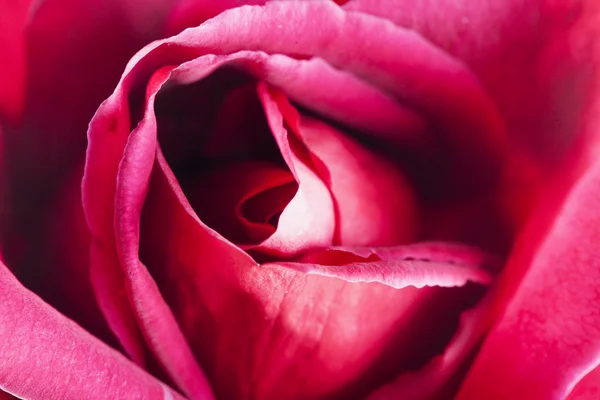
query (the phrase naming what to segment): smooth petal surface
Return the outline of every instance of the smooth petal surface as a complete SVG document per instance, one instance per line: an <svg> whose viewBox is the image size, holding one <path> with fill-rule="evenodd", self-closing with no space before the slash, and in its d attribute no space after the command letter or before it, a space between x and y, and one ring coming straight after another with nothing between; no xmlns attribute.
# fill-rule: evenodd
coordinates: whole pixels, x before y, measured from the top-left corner
<svg viewBox="0 0 600 400"><path fill-rule="evenodd" d="M26 58L25 50L26 26L29 20L31 0L2 0L0 4L1 13L0 18L0 47L3 56L0 65L0 118L18 119L22 113L25 100Z"/></svg>
<svg viewBox="0 0 600 400"><path fill-rule="evenodd" d="M367 399L372 400L388 400L401 399L422 400L451 398L463 377L461 373L465 364L469 361L469 357L480 343L486 331L486 326L482 322L491 302L491 297L488 293L486 298L480 301L474 308L464 312L460 318L460 323L456 333L442 355L436 356L421 370L401 375L392 382L385 385L373 392Z"/></svg>
<svg viewBox="0 0 600 400"><path fill-rule="evenodd" d="M61 315L20 284L2 263L0 269L0 352L2 359L0 366L0 388L21 398L104 399L108 398L131 399L145 398L154 399L182 399L181 396L136 366L120 354L89 334L73 322Z"/></svg>
<svg viewBox="0 0 600 400"><path fill-rule="evenodd" d="M547 232L535 250L530 247L514 254L508 265L509 270L517 269L520 263L529 263L524 276L515 293L509 300L506 310L486 340L460 394L458 399L474 399L483 397L493 399L517 398L540 399L563 399L579 379L597 365L600 354L600 323L598 305L598 284L600 280L597 247L600 236L600 216L589 212L600 208L600 165L596 163L586 170L567 196Z"/></svg>
<svg viewBox="0 0 600 400"><path fill-rule="evenodd" d="M260 5L264 4L269 0L223 0L219 1L207 0L176 0L175 5L169 16L168 27L169 34L176 34L186 28L199 25L206 20L215 16L228 9L238 7L245 5Z"/></svg>
<svg viewBox="0 0 600 400"><path fill-rule="evenodd" d="M466 0L393 0L352 0L343 5L345 9L373 14L406 28L415 30L438 46L467 64L483 83L500 109L507 124L511 143L524 150L528 156L545 168L556 167L573 142L589 88L589 60L580 46L570 39L570 31L584 13L582 4L594 2L583 0L550 1L544 0L492 0L477 2Z"/></svg>
<svg viewBox="0 0 600 400"><path fill-rule="evenodd" d="M325 123L307 116L299 116L294 123L289 122L296 134L309 151L316 169L330 191L336 212L336 245L357 246L364 245L375 246L396 245L409 242L414 238L418 221L418 209L413 191L398 165L371 151L349 136Z"/></svg>
<svg viewBox="0 0 600 400"><path fill-rule="evenodd" d="M597 399L600 395L600 368L596 367L582 378L575 386L566 399L569 400L592 400Z"/></svg>

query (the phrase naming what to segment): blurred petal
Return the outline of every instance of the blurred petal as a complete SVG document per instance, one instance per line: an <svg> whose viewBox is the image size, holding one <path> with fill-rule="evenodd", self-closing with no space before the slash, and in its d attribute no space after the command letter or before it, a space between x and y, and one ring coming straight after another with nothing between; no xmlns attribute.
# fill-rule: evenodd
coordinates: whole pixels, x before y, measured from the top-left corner
<svg viewBox="0 0 600 400"><path fill-rule="evenodd" d="M26 28L28 21L31 0L1 0L0 5L0 47L2 54L2 62L0 62L0 118L10 118L16 121L21 115L25 101L26 59L25 48Z"/></svg>
<svg viewBox="0 0 600 400"><path fill-rule="evenodd" d="M136 366L120 354L95 338L50 307L34 294L25 289L5 267L0 263L0 352L2 359L0 366L0 388L21 398L101 399L111 398L128 399L148 398L165 399L183 399L178 394Z"/></svg>

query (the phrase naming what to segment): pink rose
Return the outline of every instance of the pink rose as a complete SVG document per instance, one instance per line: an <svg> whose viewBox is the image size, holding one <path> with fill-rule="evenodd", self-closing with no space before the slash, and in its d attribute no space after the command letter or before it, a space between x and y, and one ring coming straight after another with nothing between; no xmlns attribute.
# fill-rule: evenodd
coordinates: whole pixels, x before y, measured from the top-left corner
<svg viewBox="0 0 600 400"><path fill-rule="evenodd" d="M591 1L511 1L414 3L352 0L342 5L327 1L242 2L157 1L154 7L134 2L108 2L58 15L68 2L51 1L13 8L18 21L5 37L20 80L0 80L8 95L0 98L6 129L4 255L13 272L1 265L0 389L24 398L211 398L532 399L594 398L599 332L595 246L600 234L596 129L597 6ZM148 44L124 65L135 49L170 32L175 36ZM58 56L48 50L48 43L62 44L67 41ZM55 33L64 24L81 36ZM89 118L87 152L83 154L85 123ZM94 107L116 86L91 119Z"/></svg>

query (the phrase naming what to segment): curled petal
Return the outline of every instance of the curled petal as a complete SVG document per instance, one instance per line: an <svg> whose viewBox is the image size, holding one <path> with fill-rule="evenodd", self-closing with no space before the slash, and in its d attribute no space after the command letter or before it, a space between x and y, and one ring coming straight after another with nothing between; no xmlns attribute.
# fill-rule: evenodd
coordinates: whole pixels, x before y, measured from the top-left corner
<svg viewBox="0 0 600 400"><path fill-rule="evenodd" d="M490 269L498 262L494 257L489 256L476 249L471 249L465 246L454 246L441 243L422 244L383 248L353 248L347 247L333 248L307 254L297 262L277 263L306 273L339 278L349 282L377 282L399 289L409 286L420 288L427 286L440 286L444 287L463 286L469 281L488 285L491 281Z"/></svg>

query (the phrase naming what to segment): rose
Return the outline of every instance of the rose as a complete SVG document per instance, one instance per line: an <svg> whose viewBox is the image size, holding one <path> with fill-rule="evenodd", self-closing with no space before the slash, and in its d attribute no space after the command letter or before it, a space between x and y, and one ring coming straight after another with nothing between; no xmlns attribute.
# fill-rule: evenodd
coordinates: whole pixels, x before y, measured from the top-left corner
<svg viewBox="0 0 600 400"><path fill-rule="evenodd" d="M390 249L380 248L357 254L358 250L340 249L330 253L314 251L313 247L322 247L327 238L317 237L315 240L314 233L322 234L328 230L320 226L302 237L300 234L287 237L281 242L289 245L290 243L296 247L282 248L272 244L263 247L272 262L274 251L278 252L276 260L297 250L310 250L310 254L304 254L300 262L275 265L268 262L260 269L247 258L244 254L228 245L220 238L217 242L213 234L206 237L206 231L198 228L197 221L190 223L190 215L194 216L180 192L177 198L169 197L172 189L177 194L177 185L173 179L163 180L166 178L173 178L169 176L169 166L159 154L151 179L138 179L140 173L143 176L144 168L152 168L152 162L154 162L153 148L155 145L152 130L153 117L152 102L146 108L146 116L142 124L131 135L124 155L119 150L123 143L118 143L126 138L129 133L129 124L120 125L123 122L123 113L130 107L132 118L135 120L136 108L141 105L135 98L136 87L144 89L150 73L156 69L156 73L148 86L149 101L157 90L161 79L168 78L164 69L157 68L167 61L168 63L186 61L190 54L181 54L181 48L160 47L137 59L115 93L101 108L91 124L89 156L87 161L86 186L84 186L84 196L87 192L86 213L95 239L92 249L92 271L99 302L112 327L129 355L140 364L144 363L144 347L150 347L178 388L191 395L207 392L206 387L202 385L203 380L195 364L198 358L209 375L217 393L253 393L257 395L300 395L323 394L337 390L351 390L354 395L375 388L377 379L372 379L366 371L373 363L374 353L388 351L393 355L399 350L390 348L391 342L403 350L403 340L387 340L382 336L386 323L385 317L390 318L389 313L399 313L391 317L406 316L405 310L389 310L387 313L376 312L387 306L380 299L389 295L390 299L414 296L418 299L428 292L425 290L400 289L399 291L368 283L368 285L347 284L347 286L332 278L307 278L307 287L299 289L291 285L291 293L286 296L292 298L282 303L280 323L273 328L277 332L277 328L289 337L279 348L291 351L294 340L308 340L308 343L300 343L295 350L302 355L302 346L309 347L313 327L298 326L301 320L297 316L300 311L298 308L310 303L310 296L318 295L326 298L329 292L342 285L340 298L362 296L366 302L350 310L334 309L333 316L330 316L333 321L344 321L333 324L342 328L333 331L344 334L343 329L361 328L352 318L364 321L366 312L360 312L361 307L370 306L369 313L376 317L372 323L374 327L369 326L369 338L360 338L356 333L337 339L343 344L350 343L353 346L351 354L341 354L340 345L331 340L318 348L328 356L320 359L319 354L311 356L309 352L303 359L301 356L279 357L275 349L272 353L252 355L260 350L252 347L261 345L259 339L239 337L241 323L254 324L250 333L260 336L266 326L257 317L273 315L268 314L270 306L278 302L278 295L284 295L278 290L283 276L305 276L284 268L291 267L304 271L310 267L310 272L339 275L348 280L373 279L370 273L375 269L389 274L382 274L386 283L396 287L408 284L419 284L414 280L389 279L394 278L394 272L409 272L417 267L419 272L430 272L444 271L444 274L435 281L429 277L427 283L448 283L447 277L464 283L465 277L479 280L487 278L479 269L472 269L463 267L479 267L484 265L473 259L472 255L480 256L478 252L466 254L472 257L465 257L465 254L446 254L458 248L449 246L441 247L443 259L436 259L440 254L440 246L437 249L420 245L393 248L390 257ZM404 66L402 70L407 74L413 73L413 86L402 87L402 94L408 98L403 100L417 104L421 112L428 117L427 122L434 121L446 135L445 144L452 150L449 157L440 161L448 169L447 171L434 170L434 176L426 175L429 180L445 172L444 179L452 183L452 188L462 183L464 188L475 187L461 198L458 204L466 205L467 208L473 208L474 203L482 210L446 208L449 197L428 194L435 199L442 199L441 204L426 205L421 196L421 201L414 207L425 208L424 216L430 216L438 223L428 223L419 219L416 225L426 225L427 230L420 235L427 237L444 236L453 239L468 237L466 229L457 229L456 225L439 223L440 217L450 218L457 214L464 220L467 218L478 220L477 213L493 212L497 207L495 200L501 199L506 188L514 189L514 178L510 175L504 181L506 186L501 186L494 181L491 186L473 184L481 181L471 176L464 180L465 167L462 168L458 155L471 154L476 149L483 152L485 157L480 157L472 163L484 172L481 174L485 178L493 177L498 165L494 164L498 142L488 142L486 137L465 137L465 132L488 133L496 129L493 107L485 96L481 94L480 87L466 69L459 69L450 57L446 58L443 53L426 46L430 44L417 38L416 43L425 45L425 51L419 46L411 47L411 54L416 58L411 61L419 66L425 66L423 55L439 55L443 61L450 60L440 70L432 72L429 68L420 71L423 75L427 71L429 80L424 81L436 89L442 89L440 98L436 99L428 86L418 82L421 75ZM337 131L304 115L293 133L302 141L300 144L293 142L288 146L307 146L312 155L312 162L323 161L323 164L313 168L322 173L324 168L331 172L330 190L341 199L340 209L343 211L340 220L353 210L367 210L370 203L360 203L360 199L353 199L347 195L356 191L357 182L363 185L366 183L375 189L382 188L396 195L396 200L389 206L386 204L386 198L382 198L380 189L367 192L377 206L373 214L381 219L367 219L353 218L351 221L360 227L362 235L354 235L354 227L346 228L342 225L337 240L348 245L378 245L378 244L395 245L410 240L413 229L406 223L415 215L411 209L412 190L407 184L400 166L385 160L383 153L365 148L357 143L356 137L336 133ZM441 395L439 391L444 391L446 384L453 385L456 377L454 373L471 346L476 344L481 331L486 329L488 321L498 315L487 307L487 301L481 303L475 311L465 315L463 327L450 345L442 358L435 359L417 375L401 375L397 381L379 391L375 396ZM184 180L181 174L178 176L183 183L193 187L187 190L188 198L198 204L204 200L202 192L194 192L193 185L208 185L228 176L234 176L252 189L256 177L267 177L281 190L274 199L285 198L285 192L290 185L289 173L282 172L280 167L275 168L270 164L257 163L228 164L213 174L199 173ZM400 93L394 92L397 76L382 68L380 64L364 66L359 62L366 61L366 64L377 59L377 53L365 60L348 60L335 66L346 72L351 72L358 84L351 79L344 80L345 88L350 95L358 91L362 79L382 93L382 87L396 96ZM237 258L237 267L245 263L247 267L238 272L238 276L220 276L223 273L198 269L197 273L215 277L209 286L202 282L194 282L189 286L178 275L185 272L185 265L175 265L182 262L196 261L192 250L211 250L208 253L211 257ZM263 11L236 10L200 28L191 37L207 47L205 33L224 28L218 21L223 23L235 20L244 24L254 13L265 13L264 18L258 18L257 21L267 21L277 13L271 10L292 10L292 14L309 8L311 15L322 15L321 12L312 12L316 10L340 16L340 11L326 5L300 5L291 3L291 5L273 5ZM235 60L236 63L251 69L250 71L268 80L272 86L277 78L277 68L282 69L286 62L293 63L295 57L302 55L301 51L292 54L289 61L282 57L268 57L260 54L240 54L222 62ZM294 82L285 87L284 82L278 82L279 90L260 85L259 93L273 125L272 120L278 116L275 104L281 110L287 124L293 126L298 117L280 92L289 93ZM527 251L515 252L509 267L523 271L523 265L531 265L533 269L546 266L544 258L547 252L542 251L557 245L552 241L554 236L551 234L544 239L551 244L542 247L539 253L535 253L535 261L527 260L527 251L534 251L536 229L531 229L534 232L532 240L530 235L523 246ZM587 200L586 192L593 188L593 168L584 161L575 169L577 177L583 176L581 180L574 179L577 183L572 191L572 197L567 197L564 204L575 204L574 208L587 204L583 200ZM493 354L491 357L485 347L463 389L463 396L488 397L485 386L485 377L478 376L478 365L485 365L486 360L493 362L498 356ZM343 123L356 125L355 128L371 129L370 135L390 133L385 131L386 124L382 120L366 120L364 116L347 112L341 119L340 115L327 115ZM254 383L257 386L246 390L248 379L246 373L257 373L254 364L249 367L236 363L236 356L240 353L229 353L226 347L241 342L242 353L252 364L261 361L260 357L269 356ZM341 174L336 164L327 159L331 144L327 139L343 143L350 148L349 156L335 154L343 162L350 179ZM196 353L194 358L189 354L186 341L181 339L178 326L171 321L170 310L165 309L160 295L153 288L153 277L159 285L165 299L168 301L182 329L188 336L187 341ZM165 138L165 129L162 129L163 134L161 147L172 152L168 154L169 164L175 164L173 160L183 160L187 149L175 146ZM151 269L152 277L148 276L144 266L137 264L136 233L140 218L137 214L141 212L141 201L144 202L144 217L141 218L140 244L141 254ZM563 393L578 377L569 377L555 380L557 388L535 388L541 391L536 393L544 397L554 391ZM542 214L547 225L554 221L563 225L572 220L578 221L577 214L559 213L557 211ZM243 87L228 97L227 103L231 108L225 108L226 117L231 110L236 110L235 101L248 104L248 94ZM183 96L183 93L164 100L162 120L159 114L159 135L162 128L169 128L169 120L164 117L169 115L167 107ZM221 156L222 152L240 150L232 147L232 142L220 143L217 141L209 142L211 146L204 146L203 149L211 149ZM196 328L198 322L207 322L206 314L212 313L217 316L217 323L207 320L219 329L217 337L201 329L206 329L206 325ZM467 264L457 268L456 265L437 265L435 270L431 269L432 263L406 260L406 258L427 258L435 261L448 261L447 256L456 264ZM199 294L204 302L198 307L207 309L193 310L187 302L198 287L206 289ZM384 210L386 215L395 215L406 224L398 228L386 224L377 211ZM394 152L409 145L411 150L421 150L419 140L414 141L412 137L403 137L405 140L395 144ZM481 100L466 103L466 108L448 102L454 92L463 94L462 98ZM391 31L392 27L384 22L371 17L352 15L349 20L362 22L372 20ZM321 48L329 57L325 58L329 63L336 63L335 57L342 57L346 46L336 47L332 55ZM285 374L282 379L276 375L280 372L282 363L285 364L286 361L292 365L291 379L287 381ZM297 63L311 67L323 74L327 71L327 65L321 65L310 60ZM270 234L268 226L252 226L248 229L252 233L261 237L261 235ZM115 162L122 162L119 172L119 190L113 195L116 177L110 170L115 168ZM490 334L490 340L507 339L501 328L504 321ZM511 392L512 389L523 389L517 386L504 386L507 396L517 398L528 391ZM262 44L255 36L246 40L235 38L243 43L245 51L252 48L252 43ZM524 158L513 147L509 147L508 158L513 165L519 158ZM342 261L346 265L350 261L356 262L344 269L323 265L335 261L340 264L340 256L345 255ZM401 368L397 364L386 368L373 368L375 372L393 374ZM313 387L294 386L294 380L302 375L311 382ZM220 132L236 133L236 130L227 125L227 118L219 120ZM228 46L236 46L235 40L229 41L219 35L217 40L223 40L216 50L222 51ZM322 212L326 207L327 196L322 198L317 207L311 205L305 209ZM458 294L454 291L451 296L454 300L448 307L459 313L465 307L455 303ZM119 101L124 89L131 89L131 103ZM311 171L303 171L304 179L300 179L299 191L306 190L306 182L314 182L305 178ZM123 291L108 285L122 285L124 281L128 290L129 300L122 297ZM590 225L592 228L578 226L570 229L570 232L589 232L594 229L594 224ZM502 366L511 365L512 361L523 361L519 354L515 354L516 358L505 357ZM486 229L482 243L491 242L498 245L498 239L490 236ZM412 166L417 172L426 172L416 161L411 159L407 168ZM112 227L112 212L111 211L113 199L117 206L115 227ZM231 197L240 193L217 193L219 199L231 200ZM512 204L520 205L522 197L510 192ZM456 86L441 77L463 77ZM575 373L586 361L576 361L569 368ZM364 167L365 162L381 174L369 175ZM451 335L453 328L443 323L436 324L436 329L448 330ZM332 363L343 363L337 374L331 373ZM326 376L318 376L322 370L318 362L329 363L324 369L328 372ZM359 50L366 35L359 35L355 44ZM189 335L199 329L202 332L202 341ZM428 182L428 187L441 188L444 182ZM258 303L258 307L253 307L242 300L251 298ZM324 107L316 102L308 102L304 99L306 107ZM146 342L139 340L136 326L140 326ZM537 278L534 286L542 289L546 283ZM514 383L529 375L518 376L508 375ZM153 317L159 316L165 319L166 323L158 325ZM187 72L197 72L205 58ZM567 252L573 245L568 241L560 251ZM173 74L173 80L181 79L181 68ZM362 161L361 167L352 168L353 159ZM415 302L407 310L414 313L420 302ZM107 128L116 128L117 135L107 135ZM210 357L211 345L215 344L217 356ZM417 351L412 360L423 359L424 354ZM427 307L426 313L435 318L435 309ZM307 162L297 155L298 168L303 169L302 162ZM210 206L202 203L201 207L195 207L198 213ZM511 300L518 305L522 300L518 294ZM305 198L313 201L318 191L310 191L311 196ZM372 103L364 101L367 91L360 91L364 105ZM127 280L120 276L120 268L127 272ZM431 160L431 154L418 154L426 160ZM230 223L220 227L220 232L232 227ZM506 301L497 300L502 309L508 305ZM358 357L358 361L349 366L347 360ZM113 235L119 238L118 245L113 247ZM312 91L309 94L324 93L311 86ZM581 268L586 268L590 261L582 260ZM415 188L417 193L426 197L428 193L420 193L423 188ZM512 336L520 333L516 328L509 331ZM266 40L266 44L275 46L277 41ZM280 218L283 222L279 224L285 226L285 211ZM232 307L233 313L224 316L222 314ZM364 346L374 346L380 349L372 350L372 347L365 351ZM190 99L183 97L183 104L190 104ZM396 108L392 115L404 115ZM471 223L470 229L478 229L477 223ZM584 334L583 338L590 339L584 328L581 333ZM392 206L399 203L405 206L401 209ZM154 232L158 226L169 229ZM186 37L185 34L173 40L176 42ZM314 36L332 38L325 33ZM248 315L240 311L239 307L245 307ZM199 236L194 238L185 237L191 233ZM548 369L532 369L534 371L542 370L543 373L548 373ZM329 76L336 77L337 72L332 70ZM144 195L145 187L148 183L149 193ZM265 211L264 209L247 207L255 211ZM506 286L519 281L506 278L510 282ZM242 24L236 34L243 34ZM470 392L475 381L476 392ZM223 264L231 268L231 260ZM134 318L126 314L134 310ZM155 309L148 309L150 300ZM182 57L179 61L167 57ZM324 111L339 112L339 108ZM408 129L406 133L415 133L414 129ZM583 320L593 326L593 320ZM397 262L400 254L405 260ZM332 79L322 82L331 85ZM566 243L558 236L558 243ZM414 346L415 341L404 341ZM211 214L205 215L205 219L211 219ZM467 296L471 297L470 290L465 291ZM294 370L293 367L299 364L302 367ZM302 97L293 99L301 103ZM223 200L221 207L229 205ZM302 49L302 44L292 43ZM172 131L182 127L172 126ZM109 260L116 255L119 260ZM156 54L162 50L168 54ZM267 148L261 144L258 150ZM225 215L216 220L222 222ZM160 237L163 232L167 233L166 237ZM413 176L411 182L419 181ZM290 42L283 41L284 45L290 45ZM311 51L319 46L310 46ZM521 218L514 217L518 224ZM258 257L256 249L251 251ZM298 224L304 221L290 221ZM256 241L256 235L249 238ZM345 274L346 271L353 271L352 274ZM510 277L507 271L502 275ZM267 283L274 284L274 290ZM316 322L310 319L308 325ZM426 337L420 337L422 344ZM498 394L498 387L492 388ZM403 65L392 64L395 68ZM217 357L225 352L225 357ZM407 39L399 34L401 40ZM323 114L323 108L317 110ZM182 113L182 117L191 113ZM319 132L320 136L310 132ZM397 195L393 189L399 189ZM217 212L223 208L214 208ZM238 229L232 229L235 235ZM562 368L566 363L558 364ZM194 46L201 46L196 41ZM534 159L536 165L540 160ZM309 239L310 246L305 245ZM156 111L159 113L159 102ZM504 114L512 114L505 110ZM325 28L332 25L324 24ZM359 202L358 205L349 201ZM259 74L269 74L267 77ZM161 91L168 94L164 88ZM179 238L178 233L184 233ZM323 219L317 218L318 223ZM392 243L385 243L385 239ZM225 333L223 339L220 334ZM526 282L522 285L527 288ZM436 249L438 253L431 252ZM364 29L366 24L360 27ZM532 162L528 157L526 160ZM180 211L185 210L187 214ZM536 261L539 258L543 261Z"/></svg>

